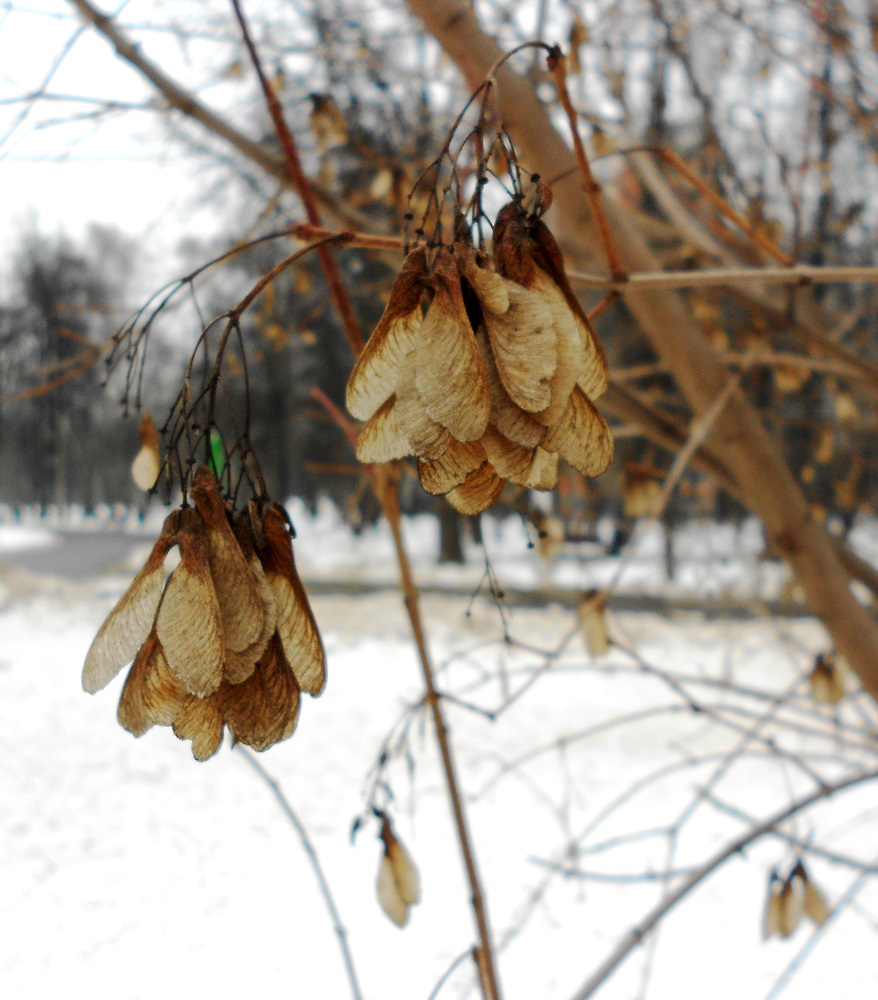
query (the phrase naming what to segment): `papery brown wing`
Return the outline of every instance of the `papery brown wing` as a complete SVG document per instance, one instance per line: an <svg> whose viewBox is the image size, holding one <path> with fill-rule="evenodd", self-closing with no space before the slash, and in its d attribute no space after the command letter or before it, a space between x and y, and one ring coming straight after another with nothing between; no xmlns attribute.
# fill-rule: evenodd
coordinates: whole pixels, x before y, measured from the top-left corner
<svg viewBox="0 0 878 1000"><path fill-rule="evenodd" d="M607 468L613 459L614 443L609 427L601 414L577 386L571 395L568 409L557 425L550 429L543 443L545 449L559 454L568 463L586 476L597 476Z"/></svg>
<svg viewBox="0 0 878 1000"><path fill-rule="evenodd" d="M82 672L82 684L85 691L94 693L106 686L127 663L131 662L151 631L160 602L165 581L164 568L165 557L174 544L178 517L176 511L166 519L161 535L155 543L145 564L103 623L89 649Z"/></svg>
<svg viewBox="0 0 878 1000"><path fill-rule="evenodd" d="M527 479L530 472L535 450L521 447L508 439L497 431L493 426L489 425L482 439L482 443L489 462L500 477L520 485Z"/></svg>
<svg viewBox="0 0 878 1000"><path fill-rule="evenodd" d="M235 520L234 533L238 543L257 584L263 609L263 622L262 631L256 642L241 653L225 648L224 678L232 684L239 684L252 675L257 663L265 651L276 628L276 602L273 589L269 583L262 566L255 552L255 542L250 513L249 509L239 513ZM261 520L259 527L260 540L262 537Z"/></svg>
<svg viewBox="0 0 878 1000"><path fill-rule="evenodd" d="M191 495L204 526L208 547L208 558L213 585L219 605L225 645L230 650L237 652L248 650L257 642L263 631L263 604L257 583L230 525L216 477L203 465L197 470L192 484Z"/></svg>
<svg viewBox="0 0 878 1000"><path fill-rule="evenodd" d="M380 463L402 458L413 452L398 416L397 398L394 394L371 416L360 432L357 442L356 451L358 460L364 463Z"/></svg>
<svg viewBox="0 0 878 1000"><path fill-rule="evenodd" d="M489 421L508 439L525 448L534 448L544 438L546 431L545 426L512 402L501 382L489 344L488 335L481 327L476 338L484 364L489 388L489 395L491 404Z"/></svg>
<svg viewBox="0 0 878 1000"><path fill-rule="evenodd" d="M170 669L192 694L204 699L218 690L222 678L225 648L218 601L213 585L208 559L208 549L204 529L197 511L190 507L183 512L182 525L177 537L182 559L169 579L156 620L156 631Z"/></svg>
<svg viewBox="0 0 878 1000"><path fill-rule="evenodd" d="M218 693L208 698L188 697L173 724L174 733L178 738L191 741L193 755L198 761L203 761L214 755L221 746L224 726L221 697Z"/></svg>
<svg viewBox="0 0 878 1000"><path fill-rule="evenodd" d="M527 411L534 412L546 409L552 401L552 377L559 366L553 317L543 297L512 282L508 282L509 309L504 313L499 315L485 309L483 316L500 380L513 403Z"/></svg>
<svg viewBox="0 0 878 1000"><path fill-rule="evenodd" d="M468 475L485 463L486 453L480 442L461 443L452 440L441 458L433 461L418 460L418 471L421 484L426 492L436 495L444 494L464 481Z"/></svg>
<svg viewBox="0 0 878 1000"><path fill-rule="evenodd" d="M349 412L358 419L367 420L396 390L400 369L406 357L413 349L422 324L420 301L426 277L424 249L420 248L410 252L392 289L386 309L355 365L347 385L346 401Z"/></svg>
<svg viewBox="0 0 878 1000"><path fill-rule="evenodd" d="M483 511L495 503L503 489L504 482L497 474L489 462L485 462L481 467L469 475L464 483L450 491L445 497L454 509L463 514L473 515Z"/></svg>
<svg viewBox="0 0 878 1000"><path fill-rule="evenodd" d="M318 629L306 594L295 567L290 538L283 512L275 505L265 511L263 523L265 545L259 554L268 579L273 589L277 606L277 633L282 645L283 651L301 690L316 696L322 692L326 681L325 656Z"/></svg>
<svg viewBox="0 0 878 1000"><path fill-rule="evenodd" d="M429 418L444 426L457 441L472 441L480 438L488 421L490 402L485 371L463 300L458 272L451 253L439 251L433 266L434 294L414 349L416 386Z"/></svg>
<svg viewBox="0 0 878 1000"><path fill-rule="evenodd" d="M294 732L299 710L299 687L284 654L279 638L275 635L250 678L240 684L223 684L222 701L225 720L236 742L245 744L258 751L266 750L274 744L289 737Z"/></svg>
<svg viewBox="0 0 878 1000"><path fill-rule="evenodd" d="M446 428L429 417L416 385L416 365L413 353L402 368L395 410L398 423L403 430L410 445L410 452L426 460L434 460L440 458L449 446L451 436Z"/></svg>
<svg viewBox="0 0 878 1000"><path fill-rule="evenodd" d="M400 927L406 924L410 907L420 901L421 895L419 874L415 865L405 848L396 836L389 819L385 814L379 813L383 822L380 835L384 845L384 854L379 871L377 889L379 902L389 918Z"/></svg>
<svg viewBox="0 0 878 1000"><path fill-rule="evenodd" d="M551 404L535 417L542 423L551 427L562 417L567 408L571 394L584 370L584 360L578 323L556 285L543 272L539 272L534 285L534 293L539 295L552 315L553 328L556 334L557 367L551 381Z"/></svg>
<svg viewBox="0 0 878 1000"><path fill-rule="evenodd" d="M134 735L139 737L154 725L172 725L189 695L184 686L170 670L165 660L161 646L154 631L152 631L137 656L126 679L118 706L117 717L120 724Z"/></svg>

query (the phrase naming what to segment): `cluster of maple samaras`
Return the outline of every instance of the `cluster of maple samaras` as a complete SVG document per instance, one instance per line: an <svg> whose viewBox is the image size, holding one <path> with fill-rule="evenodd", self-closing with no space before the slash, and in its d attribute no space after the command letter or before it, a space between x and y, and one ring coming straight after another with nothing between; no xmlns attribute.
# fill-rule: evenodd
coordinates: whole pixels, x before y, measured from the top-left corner
<svg viewBox="0 0 878 1000"><path fill-rule="evenodd" d="M419 247L408 255L383 315L354 368L347 387L347 406L353 416L365 421L356 451L362 462L384 462L415 454L423 489L446 498L460 512L474 515L495 503L506 481L525 487L550 490L556 483L559 456L586 476L600 475L613 459L611 431L593 403L607 387L607 365L604 353L565 276L561 252L545 223L527 214L516 200L497 215L493 244L493 270L465 240L451 246Z"/></svg>
<svg viewBox="0 0 878 1000"><path fill-rule="evenodd" d="M204 466L197 471L190 492L194 505L170 513L144 567L109 615L91 645L83 671L83 687L91 694L103 688L133 659L117 711L120 723L137 737L154 725L170 725L179 738L192 740L193 756L202 761L213 755L221 744L225 724L236 741L262 751L293 734L298 715L301 691L318 696L325 685L324 653L314 618L295 567L286 515L278 504L269 504L262 512L254 500L234 518L223 501L217 478ZM173 546L179 547L180 561L166 581L164 560Z"/></svg>

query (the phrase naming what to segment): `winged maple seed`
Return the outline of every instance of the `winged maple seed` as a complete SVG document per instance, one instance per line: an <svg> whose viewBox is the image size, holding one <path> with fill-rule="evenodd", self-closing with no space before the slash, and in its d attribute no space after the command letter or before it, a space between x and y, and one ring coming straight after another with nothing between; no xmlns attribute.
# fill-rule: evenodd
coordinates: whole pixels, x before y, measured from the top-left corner
<svg viewBox="0 0 878 1000"><path fill-rule="evenodd" d="M401 928L407 923L411 906L420 902L420 881L418 871L408 853L395 834L390 819L383 811L375 809L375 814L381 821L380 837L384 846L384 852L379 870L377 889L379 902L386 915Z"/></svg>
<svg viewBox="0 0 878 1000"><path fill-rule="evenodd" d="M608 385L606 357L566 278L560 249L545 224L533 214L527 214L518 198L498 213L494 234L494 267L462 237L452 246L418 247L407 256L383 315L352 372L347 389L347 408L365 423L356 448L359 459L370 464L416 455L421 485L430 493L444 496L459 511L473 515L494 504L507 481L523 487L552 490L556 483L559 456L588 477L601 474L613 458L611 431L593 403Z"/></svg>
<svg viewBox="0 0 878 1000"><path fill-rule="evenodd" d="M295 568L286 513L273 502L263 508L255 501L233 517L213 473L203 466L196 472L190 492L194 505L171 512L145 564L100 629L88 653L83 672L83 687L92 694L104 687L133 659L119 704L118 719L122 726L138 737L154 725L172 726L178 738L191 740L195 758L203 761L218 751L226 725L234 740L262 751L291 735L297 722L301 691L320 695L326 679L324 651L308 599ZM181 560L166 582L164 560L175 545Z"/></svg>

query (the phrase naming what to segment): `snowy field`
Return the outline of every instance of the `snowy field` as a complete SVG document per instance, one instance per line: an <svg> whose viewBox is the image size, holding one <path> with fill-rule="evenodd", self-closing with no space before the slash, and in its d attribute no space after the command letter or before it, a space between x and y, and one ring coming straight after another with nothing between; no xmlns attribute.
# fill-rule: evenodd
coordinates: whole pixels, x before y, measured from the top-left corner
<svg viewBox="0 0 878 1000"><path fill-rule="evenodd" d="M609 614L615 647L596 659L587 654L573 614L549 600L544 608L499 607L484 588L479 596L429 594L423 606L463 781L499 955L505 1000L573 997L622 939L670 892L748 829L750 820L763 820L827 784L878 770L873 705L852 690L838 707L812 705L805 679L815 654L826 649L822 628L806 618L733 620L692 614ZM76 529L130 534L129 556L95 575L36 575L6 564L40 546L64 552L62 527L27 517L0 527L0 822L0 998L39 1000L83 992L92 1000L271 997L350 997L335 931L301 840L240 752L227 747L203 765L165 728L135 740L114 721L122 677L96 697L82 694L79 675L90 639L144 557L162 514L158 510L144 526L77 520ZM294 738L260 756L308 831L330 883L367 1000L427 1000L448 968L474 944L474 929L430 728L419 708L419 674L399 595L389 590L356 596L316 595L312 603L328 649L329 685L321 700L306 700ZM735 854L674 909L598 993L605 998L752 1000L774 996L847 1000L874 995L878 974L878 887L852 863L878 864L876 785L868 781L803 811ZM615 585L622 591L771 598L783 587L782 570L759 562L759 532L693 526L677 538L678 573L665 580L660 536L646 531L625 562L564 553L551 569L539 564L518 521L487 524L486 547L500 588L579 588ZM296 557L306 581L384 582L395 577L389 539L381 529L352 540L328 508L313 519L298 511ZM371 792L388 809L421 874L422 899L401 931L379 909L374 888L382 851L375 822L364 810ZM788 868L800 854L835 912L820 930L806 921L789 940L761 940L769 871ZM419 579L475 592L485 573L485 555L474 547L464 568L433 566L436 540L429 520L407 525ZM463 959L435 996L475 997L470 962ZM364 825L352 843L350 826L360 814ZM376 792L374 765L387 749Z"/></svg>

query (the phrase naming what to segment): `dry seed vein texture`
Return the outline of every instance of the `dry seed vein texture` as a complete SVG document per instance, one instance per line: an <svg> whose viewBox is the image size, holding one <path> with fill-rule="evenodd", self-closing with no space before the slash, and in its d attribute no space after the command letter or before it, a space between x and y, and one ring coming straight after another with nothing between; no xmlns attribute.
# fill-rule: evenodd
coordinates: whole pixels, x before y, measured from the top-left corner
<svg viewBox="0 0 878 1000"><path fill-rule="evenodd" d="M119 703L118 718L121 725L138 737L155 725L172 727L178 738L190 740L195 758L205 760L219 750L226 725L236 741L262 751L293 734L298 716L301 692L319 696L326 681L325 657L321 639L304 589L296 571L287 516L279 504L254 502L235 516L222 497L218 480L203 466L194 475L191 492L194 504L170 513L146 563L102 625L88 653L83 671L83 687L92 694L106 686L133 659ZM173 546L180 548L180 563L165 581L164 560Z"/></svg>
<svg viewBox="0 0 878 1000"><path fill-rule="evenodd" d="M559 457L589 478L601 474L613 459L613 440L608 425L594 404L608 384L606 357L566 278L561 253L546 224L515 200L498 213L494 232L493 266L467 242L459 241L452 246L419 246L410 252L394 285L384 313L353 370L347 386L347 406L353 416L365 422L356 448L359 461L372 464L415 455L423 489L446 498L461 513L477 514L497 501L506 481L525 488L548 490L556 486Z"/></svg>

